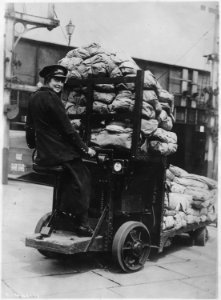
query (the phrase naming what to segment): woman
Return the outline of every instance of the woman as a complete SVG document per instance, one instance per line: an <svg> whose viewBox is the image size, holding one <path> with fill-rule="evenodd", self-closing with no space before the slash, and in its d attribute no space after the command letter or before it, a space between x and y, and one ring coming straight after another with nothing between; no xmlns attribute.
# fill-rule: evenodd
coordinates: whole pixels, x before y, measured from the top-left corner
<svg viewBox="0 0 221 300"><path fill-rule="evenodd" d="M51 65L43 68L38 74L44 78L44 86L42 87L33 94L28 104L28 109L26 127L26 140L30 149L36 148L37 152L36 163L43 166L64 165L65 171L61 181L61 201L60 210L70 213L75 214L79 226L75 229L79 235L86 236L91 236L93 232L88 223L88 218L87 214L89 205L90 193L90 176L89 171L80 158L86 154L92 157L97 153L91 148L87 147L81 139L79 135L73 128L70 121L67 116L63 105L60 98L60 94L64 85L68 71L65 67L58 65Z"/></svg>

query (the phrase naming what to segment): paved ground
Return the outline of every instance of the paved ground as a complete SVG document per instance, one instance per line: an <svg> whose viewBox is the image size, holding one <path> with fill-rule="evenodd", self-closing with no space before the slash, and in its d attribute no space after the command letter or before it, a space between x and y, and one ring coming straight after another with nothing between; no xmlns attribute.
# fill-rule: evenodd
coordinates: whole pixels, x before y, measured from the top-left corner
<svg viewBox="0 0 221 300"><path fill-rule="evenodd" d="M191 246L187 237L178 238L176 243L167 249L162 254L151 255L150 260L145 265L144 269L136 273L125 274L112 267L109 259L100 254L78 255L74 258L65 259L60 261L43 257L35 249L25 247L24 242L26 235L33 232L35 226L40 217L51 209L52 187L21 182L9 181L8 185L3 187L3 198L2 215L3 219L2 232L2 298L185 298L206 299L217 298L217 228L212 226L208 227L210 238L205 247Z"/></svg>

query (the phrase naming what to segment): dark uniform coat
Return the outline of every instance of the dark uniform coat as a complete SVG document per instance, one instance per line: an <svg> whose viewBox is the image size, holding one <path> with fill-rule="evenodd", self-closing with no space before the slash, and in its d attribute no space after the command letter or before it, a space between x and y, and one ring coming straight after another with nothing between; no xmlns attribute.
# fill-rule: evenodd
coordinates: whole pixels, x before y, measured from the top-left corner
<svg viewBox="0 0 221 300"><path fill-rule="evenodd" d="M66 170L61 181L61 191L62 199L61 204L62 210L74 213L82 213L88 209L90 192L90 175L88 170L81 160L81 156L88 151L88 147L84 144L79 135L73 128L67 116L63 105L59 97L53 90L48 87L42 87L32 95L28 105L28 110L26 126L26 140L30 149L36 148L37 152L36 163L43 166L50 166L62 164Z"/></svg>
<svg viewBox="0 0 221 300"><path fill-rule="evenodd" d="M88 151L88 147L83 143L79 135L73 128L66 114L63 104L57 94L51 89L47 87L43 87L34 93L29 102L26 127L26 131L27 143L30 148L37 148L37 157L36 162L40 165L57 165L63 162L69 161L80 156Z"/></svg>

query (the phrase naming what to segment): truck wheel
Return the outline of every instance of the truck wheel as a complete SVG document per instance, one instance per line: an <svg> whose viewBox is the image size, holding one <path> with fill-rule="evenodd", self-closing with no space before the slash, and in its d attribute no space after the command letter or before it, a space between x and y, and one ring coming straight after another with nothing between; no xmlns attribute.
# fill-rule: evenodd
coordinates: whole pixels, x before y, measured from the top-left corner
<svg viewBox="0 0 221 300"><path fill-rule="evenodd" d="M205 246L206 243L208 239L208 231L206 227L201 227L203 228L199 228L194 231L194 244L200 246Z"/></svg>
<svg viewBox="0 0 221 300"><path fill-rule="evenodd" d="M128 221L120 226L115 235L112 246L112 253L115 261L116 261L123 271L128 272L132 272L140 270L144 265L150 253L151 245L150 235L148 230L144 224L140 222L132 221Z"/></svg>
<svg viewBox="0 0 221 300"><path fill-rule="evenodd" d="M35 233L40 233L43 226L44 227L46 225L50 218L51 214L51 212L47 213L42 217L41 218L38 222L35 228ZM62 255L61 254L45 250L43 250L37 249L39 253L40 253L45 256L49 258L58 258Z"/></svg>

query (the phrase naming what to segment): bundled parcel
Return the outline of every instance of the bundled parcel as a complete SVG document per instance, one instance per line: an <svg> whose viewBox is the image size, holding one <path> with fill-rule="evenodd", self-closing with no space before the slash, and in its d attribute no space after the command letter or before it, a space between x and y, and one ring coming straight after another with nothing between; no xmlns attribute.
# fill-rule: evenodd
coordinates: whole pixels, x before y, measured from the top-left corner
<svg viewBox="0 0 221 300"><path fill-rule="evenodd" d="M212 222L216 221L217 216L216 215L217 191L217 182L207 177L189 173L182 169L176 166L170 165L166 172L166 177L167 185L169 188L169 192L165 196L165 201L164 206L165 208L163 220L163 230L175 229L179 229L188 225L207 221Z"/></svg>
<svg viewBox="0 0 221 300"><path fill-rule="evenodd" d="M102 147L112 146L121 149L129 150L131 148L132 126L130 119L125 119L121 113L132 112L134 107L135 99L135 83L119 84L96 84L93 93L93 111L101 115L108 113L113 115L117 113L117 118L108 122L100 118L93 125L91 137L92 144ZM161 87L152 73L147 70L144 74L144 84L142 108L141 133L140 132L141 149L146 152L150 151L164 155L169 155L177 151L177 137L175 133L171 132L174 120L172 113L174 105L174 100L172 95ZM125 55L104 51L100 45L94 43L88 46L77 48L69 51L63 59L58 62L69 69L69 78L80 79L103 77L110 77L108 78L135 76L139 68L132 58ZM84 114L86 110L86 98L87 91L85 87L73 86L72 90L63 95L63 101L68 115ZM82 125L80 120L73 120L73 126L80 131Z"/></svg>

